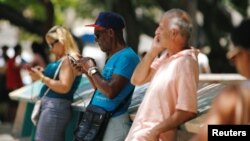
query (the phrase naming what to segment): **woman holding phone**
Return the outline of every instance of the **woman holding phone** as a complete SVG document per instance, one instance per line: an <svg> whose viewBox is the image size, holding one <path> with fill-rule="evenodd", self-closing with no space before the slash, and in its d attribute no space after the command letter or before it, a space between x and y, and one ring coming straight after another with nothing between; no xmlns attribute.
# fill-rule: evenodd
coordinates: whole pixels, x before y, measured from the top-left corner
<svg viewBox="0 0 250 141"><path fill-rule="evenodd" d="M53 26L47 33L45 37L46 41L50 48L50 52L56 56L56 60L50 63L44 68L39 67L35 67L31 68L29 72L33 80L41 80L44 85L43 85L39 95L42 99L41 113L37 124L37 128L35 138L36 141L65 141L65 132L67 125L70 121L72 112L71 105L73 99L73 95L78 86L80 82L81 76L71 65L69 55L75 58L79 57L79 51L75 42L71 34L65 27L59 26ZM54 80L53 78L58 67L60 67L58 73ZM43 96L47 90L49 92L44 96ZM60 64L61 62L61 68L59 64Z"/></svg>

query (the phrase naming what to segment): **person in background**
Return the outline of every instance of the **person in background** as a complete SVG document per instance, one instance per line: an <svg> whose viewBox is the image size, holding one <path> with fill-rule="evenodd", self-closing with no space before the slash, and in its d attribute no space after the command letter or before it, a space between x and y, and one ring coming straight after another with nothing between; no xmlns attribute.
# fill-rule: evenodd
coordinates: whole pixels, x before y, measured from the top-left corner
<svg viewBox="0 0 250 141"><path fill-rule="evenodd" d="M17 44L14 48L14 56L12 58L8 58L6 62L6 80L7 88L8 92L10 92L14 90L23 86L23 84L20 72L23 63L22 62L21 55L22 49L20 44Z"/></svg>
<svg viewBox="0 0 250 141"><path fill-rule="evenodd" d="M198 57L199 71L200 74L207 73L211 73L211 71L209 63L209 59L206 52L207 52L206 49L206 47L204 46L200 46L202 47L198 47L199 51Z"/></svg>
<svg viewBox="0 0 250 141"><path fill-rule="evenodd" d="M32 65L30 66L40 66L44 68L48 63L49 62L47 56L49 55L46 55L45 50L45 49L42 45L42 44L37 42L33 42L31 46L32 51L34 55L33 61L30 63L28 63Z"/></svg>
<svg viewBox="0 0 250 141"><path fill-rule="evenodd" d="M6 102L7 99L8 101L8 97L6 85L6 62L9 58L7 54L8 47L9 46L5 45L1 48L2 53L0 57L0 85L1 83L0 88L1 93L0 96L0 102Z"/></svg>
<svg viewBox="0 0 250 141"><path fill-rule="evenodd" d="M81 79L81 75L71 66L70 59L67 55L70 55L76 58L79 56L79 52L75 42L72 37L69 31L65 27L59 26L53 26L47 33L45 37L46 41L50 48L51 53L55 54L56 60L48 64L44 69L40 67L32 67L29 72L33 80L41 80L44 85L43 85L39 95L41 98L47 89L49 90L46 96L42 98L41 112L37 126L35 140L40 141L65 141L65 131L68 124L71 118L72 113L71 104L73 100L73 95L79 84ZM53 79L53 77L61 61L63 61L56 79Z"/></svg>
<svg viewBox="0 0 250 141"><path fill-rule="evenodd" d="M144 57L136 68L131 79L132 84L139 85L146 83L150 81L150 85L149 85L143 100L137 112L131 128L125 141L172 141L176 140L176 133L179 126L186 121L191 119L196 116L197 108L197 89L199 72L197 59L198 51L189 45L189 41L191 34L192 24L190 16L184 11L180 9L172 9L164 13L159 25L155 32L155 36L151 48ZM162 54L163 50L168 50ZM158 57L159 53L162 56Z"/></svg>
<svg viewBox="0 0 250 141"><path fill-rule="evenodd" d="M242 83L232 84L228 86L220 92L213 102L211 107L205 120L203 127L197 135L193 137L190 141L208 141L208 125L210 124L221 125L225 124L229 125L242 124L250 124L250 94L249 96L250 88L250 80L249 82L250 76L250 42L249 38L250 32L250 18L242 21L240 25L233 29L231 35L231 39L233 46L227 54L228 59L234 64L237 70L242 76L246 77L247 81L243 81Z"/></svg>
<svg viewBox="0 0 250 141"><path fill-rule="evenodd" d="M4 60L7 61L9 58L8 54L7 56L8 46L7 47L6 45L2 47L2 55Z"/></svg>
<svg viewBox="0 0 250 141"><path fill-rule="evenodd" d="M78 62L82 67L84 71L82 72L88 72L87 75L92 83L93 86L96 90L91 104L101 107L108 111L111 111L115 109L121 101L123 101L128 95L132 95L135 86L130 83L130 79L135 68L139 61L139 57L132 49L132 48L126 45L123 35L123 29L125 25L123 18L119 15L115 13L109 12L101 12L96 20L95 24L87 25L94 27L94 33L96 37L96 41L99 45L102 51L106 53L108 57L101 74L96 67L94 60L86 57L81 58ZM130 122L128 112L128 108L131 102L131 97L117 112L113 114L110 120L106 129L103 141L124 141L130 127Z"/></svg>
<svg viewBox="0 0 250 141"><path fill-rule="evenodd" d="M21 56L22 48L20 44L18 44L14 46L14 56L12 57L7 57L6 55L6 82L7 94L17 89L22 87L24 85L22 79L21 74L21 70L23 67L24 62ZM18 101L11 100L8 95L8 104L9 112L5 113L9 116L6 119L13 123L14 121L18 105Z"/></svg>
<svg viewBox="0 0 250 141"><path fill-rule="evenodd" d="M232 31L231 35L231 39L233 44L233 46L229 51L227 55L228 59L233 62L234 66L235 65L237 72L244 76L248 79L250 79L250 41L248 37L249 37L250 33L250 19L245 19L247 20L242 21L242 23Z"/></svg>
<svg viewBox="0 0 250 141"><path fill-rule="evenodd" d="M201 52L199 52L198 57L199 71L201 73L211 73L209 62L209 60L206 54L205 54Z"/></svg>
<svg viewBox="0 0 250 141"><path fill-rule="evenodd" d="M0 57L0 93L1 91L0 96L0 122L4 122L9 120L8 112L6 111L8 111L9 99L7 90L6 85L6 62L9 58L7 54L8 47L9 46L5 45L0 48L1 49L0 52L2 53Z"/></svg>
<svg viewBox="0 0 250 141"><path fill-rule="evenodd" d="M192 141L208 141L208 125L232 125L249 124L250 122L250 94L249 96L250 88L250 81L245 81L245 82L237 84L231 84L227 86L221 91L220 91L218 95L213 102L209 111L208 110L207 116L204 123L199 131L194 137L189 140Z"/></svg>

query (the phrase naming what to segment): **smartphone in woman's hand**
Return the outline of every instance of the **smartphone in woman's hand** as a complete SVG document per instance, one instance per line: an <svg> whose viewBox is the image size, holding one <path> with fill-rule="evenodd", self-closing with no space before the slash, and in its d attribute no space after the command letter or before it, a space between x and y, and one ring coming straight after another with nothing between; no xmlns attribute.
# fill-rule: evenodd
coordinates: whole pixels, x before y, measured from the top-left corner
<svg viewBox="0 0 250 141"><path fill-rule="evenodd" d="M25 69L29 71L33 71L32 70L31 68L32 68L30 64L25 64Z"/></svg>
<svg viewBox="0 0 250 141"><path fill-rule="evenodd" d="M71 63L73 66L73 68L74 66L77 70L82 71L82 67L81 66L74 57L68 54L68 58L69 58Z"/></svg>
<svg viewBox="0 0 250 141"><path fill-rule="evenodd" d="M72 56L68 54L68 56L70 60L70 61L73 65L77 65L77 60Z"/></svg>

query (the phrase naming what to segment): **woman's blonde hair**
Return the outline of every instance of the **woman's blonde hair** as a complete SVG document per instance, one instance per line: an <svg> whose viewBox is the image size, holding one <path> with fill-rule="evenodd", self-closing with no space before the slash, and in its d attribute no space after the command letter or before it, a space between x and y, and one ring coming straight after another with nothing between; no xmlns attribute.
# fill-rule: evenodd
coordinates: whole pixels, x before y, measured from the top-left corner
<svg viewBox="0 0 250 141"><path fill-rule="evenodd" d="M57 39L60 43L64 44L65 54L72 54L70 55L78 54L79 52L79 50L72 35L71 34L68 29L62 26L53 26L46 34L45 39L46 37L46 41L49 36L50 37L54 39Z"/></svg>

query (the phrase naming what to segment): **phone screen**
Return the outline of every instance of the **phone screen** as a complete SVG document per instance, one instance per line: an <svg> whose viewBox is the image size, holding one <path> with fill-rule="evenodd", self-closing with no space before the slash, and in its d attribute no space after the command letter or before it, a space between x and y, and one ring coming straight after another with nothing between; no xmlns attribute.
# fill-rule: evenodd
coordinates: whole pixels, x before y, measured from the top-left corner
<svg viewBox="0 0 250 141"><path fill-rule="evenodd" d="M77 60L75 58L68 54L68 56L72 64L76 64L77 62Z"/></svg>
<svg viewBox="0 0 250 141"><path fill-rule="evenodd" d="M31 71L31 67L32 68L29 64L27 64L25 65L25 69L27 69L29 71Z"/></svg>

